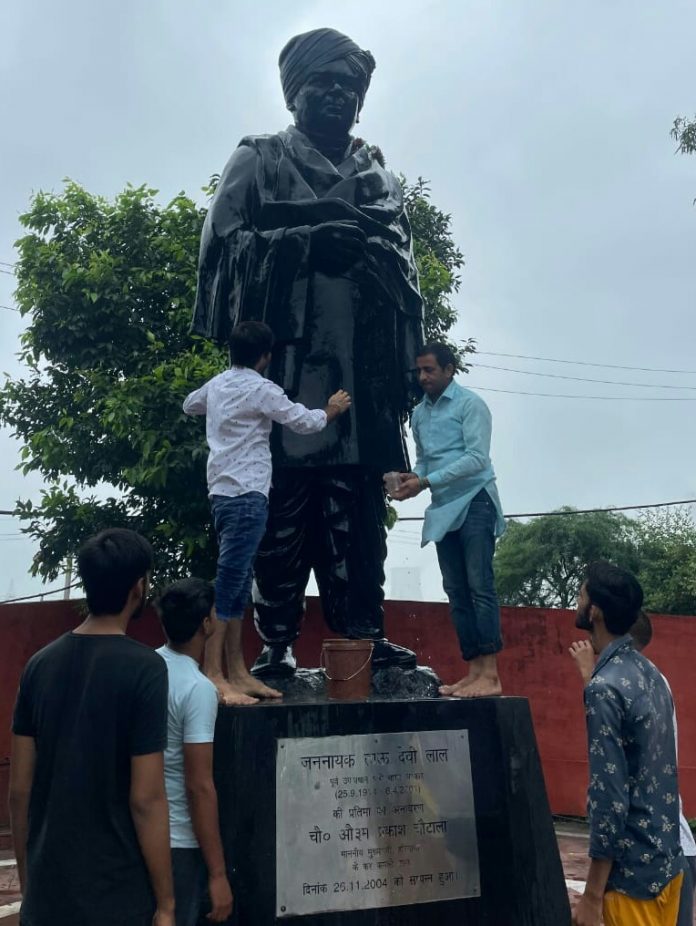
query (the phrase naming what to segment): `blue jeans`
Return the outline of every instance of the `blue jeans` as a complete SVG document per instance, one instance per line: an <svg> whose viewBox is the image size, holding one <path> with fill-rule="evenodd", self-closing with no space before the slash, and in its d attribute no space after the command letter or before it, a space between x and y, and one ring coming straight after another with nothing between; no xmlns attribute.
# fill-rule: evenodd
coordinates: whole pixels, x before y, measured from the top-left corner
<svg viewBox="0 0 696 926"><path fill-rule="evenodd" d="M448 597L453 621L458 637L463 658L468 661L483 655L495 654L502 649L499 606L494 584L493 563L495 537L496 509L484 488L472 499L465 521L458 530L449 532L436 545L444 589Z"/></svg>
<svg viewBox="0 0 696 926"><path fill-rule="evenodd" d="M268 513L268 500L261 492L252 492L232 497L215 495L211 496L211 506L219 549L215 587L217 617L224 621L234 618L241 619L250 598L253 566L257 551L265 530Z"/></svg>
<svg viewBox="0 0 696 926"><path fill-rule="evenodd" d="M171 852L175 902L175 926L198 926L203 913L210 909L207 890L207 868L200 849L196 848L172 848Z"/></svg>

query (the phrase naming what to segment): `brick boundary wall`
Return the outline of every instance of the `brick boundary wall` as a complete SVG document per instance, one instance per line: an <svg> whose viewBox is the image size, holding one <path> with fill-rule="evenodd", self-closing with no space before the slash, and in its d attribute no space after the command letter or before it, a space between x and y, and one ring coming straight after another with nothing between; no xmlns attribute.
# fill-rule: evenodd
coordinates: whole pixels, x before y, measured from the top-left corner
<svg viewBox="0 0 696 926"><path fill-rule="evenodd" d="M505 648L499 660L505 694L529 698L552 811L556 814L584 816L587 779L586 744L581 682L567 651L572 640L584 636L574 629L574 612L531 608L502 608ZM9 771L10 725L16 689L23 666L33 653L80 622L81 601L61 601L0 606L0 795L0 826L7 825L6 794ZM696 653L696 617L654 616L655 635L647 653L669 679L675 698L679 720L680 758L680 787L687 816L696 816L696 699L693 695L693 660ZM386 631L390 639L416 650L420 664L430 666L447 682L454 681L464 673L446 603L390 601L386 602ZM296 649L300 665L317 666L323 637L332 635L325 629L317 599L309 599L305 625ZM163 641L155 614L149 611L129 629L134 637L154 647ZM250 619L245 620L245 652L251 663L261 647Z"/></svg>

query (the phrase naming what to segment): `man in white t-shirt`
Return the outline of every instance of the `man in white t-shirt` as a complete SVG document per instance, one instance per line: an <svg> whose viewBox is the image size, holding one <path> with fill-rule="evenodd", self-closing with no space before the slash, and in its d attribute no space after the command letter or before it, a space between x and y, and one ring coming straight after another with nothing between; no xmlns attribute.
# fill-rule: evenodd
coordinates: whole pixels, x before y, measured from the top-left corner
<svg viewBox="0 0 696 926"><path fill-rule="evenodd" d="M341 389L329 397L325 408L308 409L304 405L292 402L281 388L263 375L270 363L273 338L272 330L262 322L246 321L231 330L229 341L231 367L188 395L182 407L187 415L206 415L206 436L210 451L207 466L208 489L219 549L215 590L219 624L206 647L204 668L226 704L253 704L260 698L281 697L280 692L267 686L248 672L242 653L242 620L251 592L253 563L266 528L272 469L270 438L273 422L304 436L318 432L351 407L351 397ZM226 664L226 676L223 672L223 650Z"/></svg>
<svg viewBox="0 0 696 926"><path fill-rule="evenodd" d="M681 889L678 916L675 926L693 926L693 901L696 884L696 842L683 812L681 796L679 796L679 805L680 841L683 854L686 862ZM595 654L590 642L586 640L573 643L569 649L586 686L591 678L595 663ZM645 612L641 611L638 618L629 631L633 639L634 648L641 653L652 640L653 632L651 620ZM678 735L676 709L673 708L672 718L673 722L675 742L678 751ZM671 689L665 676L661 673L663 678L673 700Z"/></svg>
<svg viewBox="0 0 696 926"><path fill-rule="evenodd" d="M210 906L208 917L212 922L224 922L231 914L233 898L227 877L219 826L217 796L212 774L214 733L218 707L218 695L215 687L200 669L206 641L214 631L216 623L213 588L210 584L194 577L171 584L159 598L156 605L168 643L157 650L167 665L169 684L168 707L168 741L164 755L166 792L169 804L170 838L174 884L176 926L196 926L204 906Z"/></svg>

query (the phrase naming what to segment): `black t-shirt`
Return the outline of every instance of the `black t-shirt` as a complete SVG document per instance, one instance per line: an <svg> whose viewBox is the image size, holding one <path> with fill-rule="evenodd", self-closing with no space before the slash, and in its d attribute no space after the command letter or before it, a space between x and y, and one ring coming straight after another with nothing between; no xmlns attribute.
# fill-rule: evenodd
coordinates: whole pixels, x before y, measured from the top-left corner
<svg viewBox="0 0 696 926"><path fill-rule="evenodd" d="M13 733L35 738L36 762L30 802L27 854L27 887L22 906L22 926L127 926L154 912L153 894L129 808L131 757L163 751L167 740L167 672L165 663L155 651L125 636L68 633L34 655L23 672L14 713Z"/></svg>

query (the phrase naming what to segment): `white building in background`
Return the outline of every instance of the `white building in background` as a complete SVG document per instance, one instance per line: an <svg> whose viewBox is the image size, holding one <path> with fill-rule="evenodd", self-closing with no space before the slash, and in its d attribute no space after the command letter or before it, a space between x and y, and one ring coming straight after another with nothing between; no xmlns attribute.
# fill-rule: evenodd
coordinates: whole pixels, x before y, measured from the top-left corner
<svg viewBox="0 0 696 926"><path fill-rule="evenodd" d="M422 573L421 566L395 566L389 569L389 579L387 597L395 600L418 601L423 600L422 587Z"/></svg>

